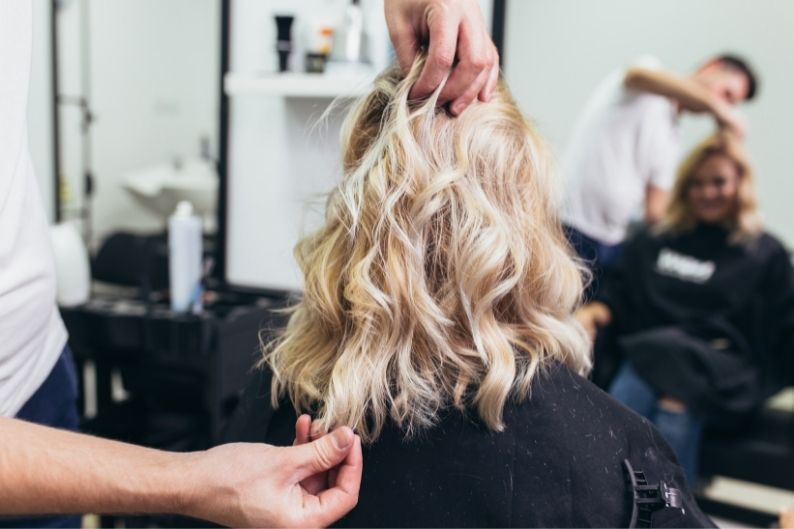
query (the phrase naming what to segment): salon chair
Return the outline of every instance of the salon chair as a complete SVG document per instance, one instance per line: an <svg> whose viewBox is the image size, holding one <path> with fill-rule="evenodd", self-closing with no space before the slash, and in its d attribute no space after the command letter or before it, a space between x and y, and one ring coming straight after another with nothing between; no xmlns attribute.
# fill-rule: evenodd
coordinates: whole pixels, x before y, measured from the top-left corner
<svg viewBox="0 0 794 529"><path fill-rule="evenodd" d="M790 491L794 490L794 403L789 402L781 408L766 406L740 431L724 432L713 430L705 432L700 454L700 477L705 480L717 477L724 477ZM703 510L712 515L759 527L771 527L777 522L777 513L766 512L738 505L697 494L697 500ZM789 391L794 391L794 377L789 376Z"/></svg>

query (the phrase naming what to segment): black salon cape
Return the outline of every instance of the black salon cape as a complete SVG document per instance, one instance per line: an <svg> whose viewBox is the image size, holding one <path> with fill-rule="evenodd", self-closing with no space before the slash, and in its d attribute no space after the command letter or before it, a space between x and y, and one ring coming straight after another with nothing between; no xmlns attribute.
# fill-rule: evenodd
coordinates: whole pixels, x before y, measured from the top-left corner
<svg viewBox="0 0 794 529"><path fill-rule="evenodd" d="M772 394L792 381L792 359L794 355L794 273L789 256L779 241L766 232L744 244L730 242L727 231L718 227L702 225L681 234L658 234L646 228L626 242L619 265L606 277L596 298L611 307L620 348L638 373L661 393L679 398L695 413L715 427L738 427Z"/></svg>
<svg viewBox="0 0 794 529"><path fill-rule="evenodd" d="M661 480L681 490L686 512L666 508L653 514L654 527L713 527L712 523L699 509L684 484L685 480L670 448L650 424L621 405L586 380L555 364L533 383L531 398L521 404L509 403L504 410L505 430L501 433L490 432L477 418L452 411L443 414L438 425L409 441L395 425L387 424L376 443L364 447L364 468L359 503L337 526L344 527L627 527L630 521L632 500L622 462L627 457L635 470L642 470L651 485ZM293 442L296 416L288 403L273 411L270 405L270 374L260 370L246 389L238 409L227 428L225 441L265 442L286 446Z"/></svg>

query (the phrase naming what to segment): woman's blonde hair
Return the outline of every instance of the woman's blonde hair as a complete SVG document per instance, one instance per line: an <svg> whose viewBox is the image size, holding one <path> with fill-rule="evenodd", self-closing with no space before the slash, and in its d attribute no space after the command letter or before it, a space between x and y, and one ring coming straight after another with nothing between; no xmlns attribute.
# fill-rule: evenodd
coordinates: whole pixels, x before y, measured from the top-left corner
<svg viewBox="0 0 794 529"><path fill-rule="evenodd" d="M754 176L749 159L741 141L730 133L723 131L707 137L696 146L679 166L677 177L672 192L669 206L666 214L658 226L661 231L680 232L694 228L697 223L696 215L692 210L688 195L694 178L700 168L709 157L717 155L727 156L738 169L739 178L736 207L732 216L726 222L726 227L731 231L731 240L735 242L746 242L752 239L762 231L762 223L758 213L754 187Z"/></svg>
<svg viewBox="0 0 794 529"><path fill-rule="evenodd" d="M281 336L266 348L264 361L273 371L273 405L286 394L298 411L314 411L323 428L349 424L367 443L375 440L389 417L409 435L434 424L438 412L446 406L475 407L484 423L493 430L503 430L503 409L511 393L521 400L528 395L533 377L553 359L583 374L590 368L589 342L571 315L582 293L582 273L565 241L552 199L553 176L547 151L501 83L488 104L475 102L457 119L437 108L438 91L425 102L409 102L409 93L425 61L419 57L406 77L396 66L379 75L370 94L358 102L347 117L342 133L344 178L328 199L324 226L299 242L294 252L304 277L304 293Z"/></svg>

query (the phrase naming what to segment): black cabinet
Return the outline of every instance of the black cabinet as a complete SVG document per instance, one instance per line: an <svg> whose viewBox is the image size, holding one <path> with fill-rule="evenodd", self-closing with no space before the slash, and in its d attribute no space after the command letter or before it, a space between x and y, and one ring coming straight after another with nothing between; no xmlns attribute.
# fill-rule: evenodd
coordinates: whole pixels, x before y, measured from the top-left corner
<svg viewBox="0 0 794 529"><path fill-rule="evenodd" d="M62 315L70 334L70 345L80 369L88 363L95 367L95 386L96 414L84 420L84 431L98 435L158 448L174 450L197 450L214 444L226 418L232 411L251 370L261 357L260 340L267 341L285 322L285 316L277 311L285 306L285 298L249 297L215 302L199 315L174 314L166 305L148 304L130 299L94 299L80 307L62 309ZM113 400L111 379L114 373L118 373L128 398L122 401Z"/></svg>

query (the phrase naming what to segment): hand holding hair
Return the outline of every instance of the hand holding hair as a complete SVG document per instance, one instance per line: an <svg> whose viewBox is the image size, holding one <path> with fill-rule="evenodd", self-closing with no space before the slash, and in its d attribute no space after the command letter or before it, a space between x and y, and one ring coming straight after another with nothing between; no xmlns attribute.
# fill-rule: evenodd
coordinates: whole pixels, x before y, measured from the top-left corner
<svg viewBox="0 0 794 529"><path fill-rule="evenodd" d="M740 140L746 138L747 129L747 125L745 120L739 112L732 106L720 101L713 102L713 109L712 113L717 124L723 132L725 131Z"/></svg>
<svg viewBox="0 0 794 529"><path fill-rule="evenodd" d="M348 427L342 427L315 441L291 447L275 447L267 445L238 443L220 446L200 454L199 470L206 478L220 480L215 487L202 489L191 501L188 514L233 527L245 526L252 527L272 526L285 527L327 526L342 517L357 504L363 466L360 439Z"/></svg>
<svg viewBox="0 0 794 529"><path fill-rule="evenodd" d="M457 116L477 98L484 102L489 101L499 76L499 56L487 30L480 8L476 0L386 0L385 5L386 20L400 66L407 73L421 48L427 46L428 54L426 65L410 94L411 98L418 99L426 97L442 86L438 104L449 104L450 112Z"/></svg>

